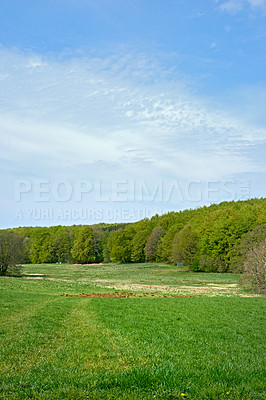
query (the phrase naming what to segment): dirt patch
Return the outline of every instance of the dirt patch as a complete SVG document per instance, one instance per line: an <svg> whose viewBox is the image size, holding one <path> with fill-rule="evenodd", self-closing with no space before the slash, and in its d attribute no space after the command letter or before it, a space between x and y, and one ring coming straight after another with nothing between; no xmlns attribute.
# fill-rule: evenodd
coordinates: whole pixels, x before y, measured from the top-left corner
<svg viewBox="0 0 266 400"><path fill-rule="evenodd" d="M131 292L112 292L114 293L108 292L104 292L106 293L91 293L71 294L63 294L60 296L71 297L94 298L119 298L140 297L193 297L195 296L178 295L172 294L174 295L168 294L170 295L163 294L165 295L160 295L152 293L143 293L139 294Z"/></svg>
<svg viewBox="0 0 266 400"><path fill-rule="evenodd" d="M27 274L28 277L31 277L34 276L32 277L36 276L40 277L38 276L42 277L46 275L44 274L37 273L33 273L31 274Z"/></svg>
<svg viewBox="0 0 266 400"><path fill-rule="evenodd" d="M185 286L173 287L161 285L155 285L137 284L131 284L128 286L133 287L139 288L156 289L162 290L177 291L197 291L204 292L210 290L208 289L210 288L201 286L202 287Z"/></svg>
<svg viewBox="0 0 266 400"><path fill-rule="evenodd" d="M66 279L52 278L40 276L22 276L22 279L40 280L42 280L56 281L67 282L74 282Z"/></svg>
<svg viewBox="0 0 266 400"><path fill-rule="evenodd" d="M94 266L103 265L103 263L94 263L90 264L72 264L75 266Z"/></svg>
<svg viewBox="0 0 266 400"><path fill-rule="evenodd" d="M90 293L72 294L63 294L60 296L71 297L77 297L96 298L123 298L136 296L132 293L124 292L120 293L118 292L112 293L106 292L108 293Z"/></svg>
<svg viewBox="0 0 266 400"><path fill-rule="evenodd" d="M92 280L91 283L99 287L106 289L112 289L118 291L124 291L138 293L140 294L144 292L147 293L156 293L157 295L161 294L170 295L174 294L179 295L197 295L206 295L210 296L217 295L234 295L239 294L239 287L235 284L224 284L220 285L216 284L196 285L191 286L183 284L179 286L162 285L146 284L141 284L126 282L118 282L114 280Z"/></svg>
<svg viewBox="0 0 266 400"><path fill-rule="evenodd" d="M24 279L39 280L45 279L42 277L38 277L40 276L34 277L31 276L27 277L21 277Z"/></svg>

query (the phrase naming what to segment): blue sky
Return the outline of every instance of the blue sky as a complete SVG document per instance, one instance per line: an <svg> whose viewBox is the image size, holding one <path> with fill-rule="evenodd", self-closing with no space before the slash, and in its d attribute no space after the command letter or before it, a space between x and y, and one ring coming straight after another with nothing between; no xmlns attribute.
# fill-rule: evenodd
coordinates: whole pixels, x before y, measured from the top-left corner
<svg viewBox="0 0 266 400"><path fill-rule="evenodd" d="M0 149L1 175L0 222L2 227L32 225L44 225L103 222L132 221L158 213L197 207L215 202L265 196L266 109L266 0L207 0L201 1L163 0L25 0L21 2L13 0L0 0Z"/></svg>

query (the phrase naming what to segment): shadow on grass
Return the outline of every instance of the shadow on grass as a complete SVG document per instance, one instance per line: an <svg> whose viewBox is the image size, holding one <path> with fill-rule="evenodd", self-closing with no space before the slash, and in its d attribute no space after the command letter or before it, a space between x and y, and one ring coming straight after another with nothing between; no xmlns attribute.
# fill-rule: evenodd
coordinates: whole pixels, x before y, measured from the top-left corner
<svg viewBox="0 0 266 400"><path fill-rule="evenodd" d="M17 265L15 266L10 266L4 274L0 275L0 276L20 278L43 278L47 275L41 274L22 274L22 271L25 267L21 265Z"/></svg>
<svg viewBox="0 0 266 400"><path fill-rule="evenodd" d="M23 276L21 274L21 269L24 267L20 266L11 266L13 267L8 267L7 271L6 272L1 274L0 276L9 277L19 277Z"/></svg>

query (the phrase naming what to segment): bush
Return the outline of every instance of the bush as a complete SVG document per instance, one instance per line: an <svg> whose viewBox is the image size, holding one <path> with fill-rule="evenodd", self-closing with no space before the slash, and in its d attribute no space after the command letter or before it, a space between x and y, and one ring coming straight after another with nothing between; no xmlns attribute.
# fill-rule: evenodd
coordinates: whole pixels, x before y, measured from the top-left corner
<svg viewBox="0 0 266 400"><path fill-rule="evenodd" d="M260 243L261 244L251 250L248 254L244 263L243 281L250 284L256 292L262 293L266 293L266 239Z"/></svg>
<svg viewBox="0 0 266 400"><path fill-rule="evenodd" d="M215 272L222 273L227 272L228 267L223 257L221 256L212 257L208 255L204 254L199 257L198 262L198 269L199 271L208 272Z"/></svg>

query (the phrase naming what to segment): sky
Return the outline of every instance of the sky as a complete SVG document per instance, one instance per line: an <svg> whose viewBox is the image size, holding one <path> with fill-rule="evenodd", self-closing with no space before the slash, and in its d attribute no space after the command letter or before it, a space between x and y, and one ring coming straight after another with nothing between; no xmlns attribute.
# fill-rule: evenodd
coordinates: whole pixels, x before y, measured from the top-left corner
<svg viewBox="0 0 266 400"><path fill-rule="evenodd" d="M159 214L227 201L265 197L266 110L266 0L22 0L0 0L0 160L1 166L0 227L40 226L125 222L131 222Z"/></svg>

